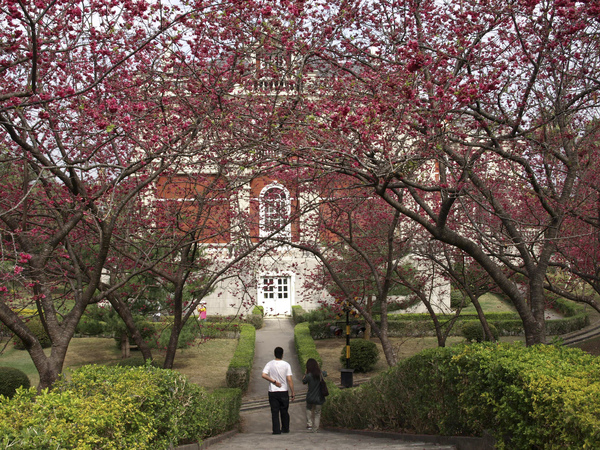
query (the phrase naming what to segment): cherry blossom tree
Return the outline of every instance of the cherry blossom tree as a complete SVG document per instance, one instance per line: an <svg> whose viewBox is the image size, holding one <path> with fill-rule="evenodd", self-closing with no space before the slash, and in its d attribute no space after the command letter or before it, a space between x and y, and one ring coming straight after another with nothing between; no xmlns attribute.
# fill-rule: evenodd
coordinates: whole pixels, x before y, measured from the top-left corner
<svg viewBox="0 0 600 450"><path fill-rule="evenodd" d="M460 315L467 299L474 307L483 329L484 335L488 341L495 341L494 337L479 301L479 296L497 290L494 282L486 271L485 271L464 253L454 248L436 241L418 250L431 262L437 265L441 271L451 282L453 287L462 294L463 300L455 309L455 318ZM439 342L442 337L440 330L436 327ZM444 339L448 336L451 327L447 327Z"/></svg>
<svg viewBox="0 0 600 450"><path fill-rule="evenodd" d="M401 215L369 190L361 186L354 186L350 177L332 176L322 178L309 177L301 180L304 204L301 214L301 221L304 232L296 239L286 239L281 236L274 235L271 240L302 250L316 257L320 262L304 288L311 290L327 289L336 302L349 304L365 321L369 330L380 339L388 365L394 365L398 361L388 335L388 306L395 299L394 292L411 282L415 290L422 292L415 281L415 275L406 268L405 259L410 252L413 236L404 229ZM403 299L405 308L411 305ZM375 315L380 315L380 322L376 320Z"/></svg>
<svg viewBox="0 0 600 450"><path fill-rule="evenodd" d="M51 386L62 370L65 354L78 322L86 307L109 293L99 291L114 235L129 204L157 181L160 175L182 158L201 158L218 120L219 96L214 94L222 84L231 85L225 65L217 63L224 50L219 35L229 18L222 14L227 5L217 1L170 5L135 0L118 5L105 1L32 3L7 0L0 6L0 87L1 166L11 176L3 177L0 205L3 279L0 320L23 341L40 375L40 388ZM18 313L25 305L35 308L52 342L49 357L45 355L38 339ZM194 84L195 91L185 84L191 67L207 85ZM22 299L7 295L7 282L15 285ZM199 17L212 25L205 27ZM193 36L193 46L185 41Z"/></svg>
<svg viewBox="0 0 600 450"><path fill-rule="evenodd" d="M545 280L560 241L569 238L565 220L588 188L585 182L592 168L586 163L589 144L597 134L598 90L598 9L597 2L539 1L514 3L380 1L360 3L330 2L330 15L306 53L314 69L313 81L305 85L304 101L293 116L303 124L301 132L283 134L276 141L288 149L287 158L296 157L307 165L352 176L438 240L459 249L481 266L514 305L524 323L527 344L545 342Z"/></svg>
<svg viewBox="0 0 600 450"><path fill-rule="evenodd" d="M180 333L187 321L195 318L194 313L201 301L214 289L216 284L248 270L249 256L260 247L264 240L253 242L246 229L240 223L246 215L240 208L238 198L241 189L239 177L226 176L224 167L205 173L187 168L183 172L180 167L175 170L166 171L156 185L151 204L146 211L140 211L137 221L146 225L144 231L140 231L140 225L133 224L131 233L128 227L123 227L119 232L114 252L120 256L114 260L115 274L128 278L122 267L130 267L132 271L143 271L154 280L157 285L171 293L168 311L173 320L164 364L164 368L172 368L176 353ZM200 170L200 162L192 165Z"/></svg>

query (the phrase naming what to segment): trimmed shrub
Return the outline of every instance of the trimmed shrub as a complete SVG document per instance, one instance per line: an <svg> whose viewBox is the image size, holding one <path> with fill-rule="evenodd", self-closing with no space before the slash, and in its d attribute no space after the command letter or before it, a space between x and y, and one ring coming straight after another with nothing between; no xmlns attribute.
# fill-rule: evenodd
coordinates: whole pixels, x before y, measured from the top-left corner
<svg viewBox="0 0 600 450"><path fill-rule="evenodd" d="M22 371L18 369L9 367L0 367L0 394L9 398L12 398L18 388L22 387L27 390L30 386L30 381L27 375Z"/></svg>
<svg viewBox="0 0 600 450"><path fill-rule="evenodd" d="M177 344L178 349L189 347L201 333L201 328L197 320L190 318L183 326L180 333ZM170 338L172 327L168 327L161 332L157 341L158 348L167 348Z"/></svg>
<svg viewBox="0 0 600 450"><path fill-rule="evenodd" d="M334 323L330 322L313 322L311 323L307 322L303 323L307 323L309 332L311 337L316 340L321 339L326 339L331 337L331 333L330 328Z"/></svg>
<svg viewBox="0 0 600 450"><path fill-rule="evenodd" d="M490 320L488 323L495 326L500 336L520 336L524 335L524 331L523 324L521 319L517 318L518 319L506 320Z"/></svg>
<svg viewBox="0 0 600 450"><path fill-rule="evenodd" d="M570 317L582 314L585 314L585 306L579 303L574 302L557 296L553 294L547 294L547 298L548 306L554 309L566 317Z"/></svg>
<svg viewBox="0 0 600 450"><path fill-rule="evenodd" d="M334 321L340 320L340 314L342 314L341 308L339 306L335 307L331 306L322 306L304 314L304 319L309 322Z"/></svg>
<svg viewBox="0 0 600 450"><path fill-rule="evenodd" d="M317 350L309 328L309 322L304 322L295 326L294 331L294 338L295 346L299 362L302 368L306 368L306 361L310 358L315 359L322 367L322 360Z"/></svg>
<svg viewBox="0 0 600 450"><path fill-rule="evenodd" d="M236 338L239 336L240 328L240 321L231 321L219 316L209 316L201 325L201 336L207 338Z"/></svg>
<svg viewBox="0 0 600 450"><path fill-rule="evenodd" d="M299 305L293 305L292 308L292 318L294 323L296 324L301 323L306 321L306 311Z"/></svg>
<svg viewBox="0 0 600 450"><path fill-rule="evenodd" d="M39 317L32 317L26 320L26 325L30 330L36 337L40 343L43 348L49 348L52 344L50 338L46 332L41 321ZM14 341L14 348L21 350L25 350L25 345L21 339L15 336Z"/></svg>
<svg viewBox="0 0 600 450"><path fill-rule="evenodd" d="M417 320L413 321L409 320L390 320L388 323L388 336L431 336L435 335L435 328L430 316L427 320Z"/></svg>
<svg viewBox="0 0 600 450"><path fill-rule="evenodd" d="M325 425L348 428L377 429L425 434L480 436L485 432L491 433L496 440L496 447L500 449L561 448L600 448L600 360L579 350L545 345L525 347L521 344L482 343L426 350L411 358L400 361L398 365L356 388L338 391L329 397L323 408L322 419ZM362 405L359 409L349 406Z"/></svg>
<svg viewBox="0 0 600 450"><path fill-rule="evenodd" d="M482 325L480 321L470 321L465 323L462 327L461 331L463 335L468 342L481 342L490 340L485 334ZM499 339L498 338L498 332L496 328L492 323L488 323L489 328L495 340Z"/></svg>
<svg viewBox="0 0 600 450"><path fill-rule="evenodd" d="M84 316L83 316L80 321L77 325L76 332L80 334L91 336L95 336L105 333L106 323Z"/></svg>
<svg viewBox="0 0 600 450"><path fill-rule="evenodd" d="M157 368L161 368L162 364L157 360L149 361L145 361L141 355L137 355L126 359L120 359L120 360L109 365L114 365L122 367L142 367L147 365L151 365Z"/></svg>
<svg viewBox="0 0 600 450"><path fill-rule="evenodd" d="M371 341L362 339L354 339L350 341L350 357L348 363L349 367L354 369L357 372L367 372L371 370L377 362L379 358L379 351L375 343ZM340 361L345 368L347 361L346 354L346 347L344 346L340 357Z"/></svg>
<svg viewBox="0 0 600 450"><path fill-rule="evenodd" d="M569 333L575 331L579 330L589 325L589 316L586 314L580 314L560 319L549 320L545 322L546 328L546 334L555 336Z"/></svg>
<svg viewBox="0 0 600 450"><path fill-rule="evenodd" d="M133 318L134 322L142 337L148 344L152 348L157 346L157 333L168 326L162 322L157 323L148 321L142 316L135 315ZM127 333L130 343L134 343L133 337L129 333L125 324L119 316L113 315L108 321L107 329L111 332L118 348L121 344L121 337L123 333Z"/></svg>
<svg viewBox="0 0 600 450"><path fill-rule="evenodd" d="M112 321L116 313L112 308L107 308L101 307L96 304L87 307L77 326L76 331L78 333L86 335L94 336L106 333L110 335L111 331L108 327L107 320Z"/></svg>
<svg viewBox="0 0 600 450"><path fill-rule="evenodd" d="M227 386L231 388L238 388L244 393L247 389L249 384L251 371L254 359L256 330L252 325L244 324L241 328L238 344L229 365L226 375Z"/></svg>
<svg viewBox="0 0 600 450"><path fill-rule="evenodd" d="M435 336L435 331L433 323L429 314L389 314L388 319L388 336L392 337L409 336ZM522 322L517 313L486 313L487 322L497 328L498 336L518 336L524 334ZM548 335L557 335L578 330L590 323L587 314L578 314L567 318L547 321L546 328ZM326 339L331 337L330 326L335 325L335 321L310 322L310 331L313 339ZM470 314L460 316L450 331L450 336L460 336L462 332L462 325L469 322L478 321L477 315ZM444 331L454 316L450 315L437 315ZM374 318L379 322L379 317Z"/></svg>
<svg viewBox="0 0 600 450"><path fill-rule="evenodd" d="M466 296L458 289L452 289L450 294L451 308L453 309L457 309L461 307L467 307L472 301Z"/></svg>
<svg viewBox="0 0 600 450"><path fill-rule="evenodd" d="M257 330L262 328L264 324L264 316L262 307L255 306L252 313L246 319L246 323L251 324Z"/></svg>
<svg viewBox="0 0 600 450"><path fill-rule="evenodd" d="M242 399L242 391L238 388L220 388L214 390L211 395L215 408L218 413L210 416L208 428L211 436L223 433L232 429L239 423L241 403Z"/></svg>
<svg viewBox="0 0 600 450"><path fill-rule="evenodd" d="M52 391L44 391L38 397L34 388L18 391L11 401L0 396L0 448L11 446L22 449L53 448L95 448L110 449L133 448L145 450L165 448L183 443L198 441L230 429L239 416L241 397L239 390L210 394L203 388L188 382L184 376L176 372L147 366L139 368L126 368L114 366L85 366L73 372L71 380L58 382Z"/></svg>

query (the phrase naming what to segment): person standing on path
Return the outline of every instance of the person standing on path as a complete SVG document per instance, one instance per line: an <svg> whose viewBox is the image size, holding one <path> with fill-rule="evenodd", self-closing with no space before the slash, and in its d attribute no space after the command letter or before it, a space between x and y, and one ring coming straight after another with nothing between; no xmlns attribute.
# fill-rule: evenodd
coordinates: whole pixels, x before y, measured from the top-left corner
<svg viewBox="0 0 600 450"><path fill-rule="evenodd" d="M321 370L316 360L312 358L309 358L306 363L306 372L302 380L303 384L308 384L308 389L306 399L306 409L307 427L308 431L318 432L320 422L321 410L322 406L325 402L325 397L322 395L320 382L323 376L328 376L326 372Z"/></svg>
<svg viewBox="0 0 600 450"><path fill-rule="evenodd" d="M293 401L295 397L291 366L290 364L283 360L283 348L277 346L274 351L275 359L268 362L263 369L262 378L266 379L269 383L269 403L271 408L272 420L272 428L273 434L289 433L290 416L288 411L290 399Z"/></svg>

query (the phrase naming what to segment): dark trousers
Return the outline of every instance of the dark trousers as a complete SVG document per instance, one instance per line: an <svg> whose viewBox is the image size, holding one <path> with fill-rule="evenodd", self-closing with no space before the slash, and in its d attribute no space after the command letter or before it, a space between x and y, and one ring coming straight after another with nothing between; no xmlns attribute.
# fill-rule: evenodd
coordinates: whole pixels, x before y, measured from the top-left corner
<svg viewBox="0 0 600 450"><path fill-rule="evenodd" d="M269 403L271 408L272 420L272 430L274 434L279 434L282 432L289 432L289 425L290 419L288 411L289 405L289 396L288 391L283 391L279 392L269 392ZM281 426L280 423L280 417L281 419Z"/></svg>

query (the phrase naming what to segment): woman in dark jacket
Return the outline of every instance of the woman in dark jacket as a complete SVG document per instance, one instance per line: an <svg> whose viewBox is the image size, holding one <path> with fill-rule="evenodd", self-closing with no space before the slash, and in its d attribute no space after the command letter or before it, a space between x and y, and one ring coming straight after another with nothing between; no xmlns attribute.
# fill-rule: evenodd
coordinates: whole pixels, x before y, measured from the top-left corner
<svg viewBox="0 0 600 450"><path fill-rule="evenodd" d="M307 426L308 431L312 431L317 432L319 427L321 411L322 406L325 401L325 397L321 393L320 383L321 377L327 376L326 372L320 370L318 363L315 359L311 358L307 360L306 367L306 372L302 380L303 384L308 384L308 389L306 399L306 404Z"/></svg>

